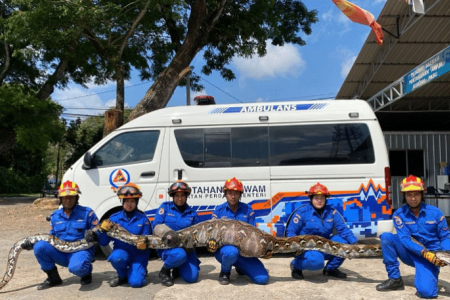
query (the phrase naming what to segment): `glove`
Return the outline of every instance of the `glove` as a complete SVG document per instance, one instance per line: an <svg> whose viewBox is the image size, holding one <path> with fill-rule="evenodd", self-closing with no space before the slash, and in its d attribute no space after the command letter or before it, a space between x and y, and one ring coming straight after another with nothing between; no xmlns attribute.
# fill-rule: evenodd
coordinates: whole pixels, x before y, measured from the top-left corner
<svg viewBox="0 0 450 300"><path fill-rule="evenodd" d="M439 267L445 266L445 262L441 260L436 257L435 253L429 251L424 249L424 250L421 251L421 256L428 260L428 261L436 266L441 266Z"/></svg>
<svg viewBox="0 0 450 300"><path fill-rule="evenodd" d="M162 236L161 241L171 248L175 248L180 246L180 239L178 233L172 230L169 230Z"/></svg>
<svg viewBox="0 0 450 300"><path fill-rule="evenodd" d="M140 250L144 251L148 249L148 245L147 243L148 241L146 237L144 236L140 236L136 244L136 248Z"/></svg>
<svg viewBox="0 0 450 300"><path fill-rule="evenodd" d="M96 233L94 231L90 230L86 230L85 232L85 236L84 237L86 241L86 242L91 243L97 242L98 241L98 237Z"/></svg>
<svg viewBox="0 0 450 300"><path fill-rule="evenodd" d="M114 223L113 223L108 219L106 219L101 223L100 228L101 232L106 232L110 230Z"/></svg>
<svg viewBox="0 0 450 300"><path fill-rule="evenodd" d="M34 243L33 245L29 239L27 239L21 244L21 248L24 250L33 250L33 249Z"/></svg>

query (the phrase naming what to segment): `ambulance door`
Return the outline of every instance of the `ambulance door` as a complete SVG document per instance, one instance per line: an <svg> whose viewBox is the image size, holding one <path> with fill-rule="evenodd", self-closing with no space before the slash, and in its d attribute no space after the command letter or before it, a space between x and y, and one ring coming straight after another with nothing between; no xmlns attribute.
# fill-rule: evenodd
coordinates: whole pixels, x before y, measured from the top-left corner
<svg viewBox="0 0 450 300"><path fill-rule="evenodd" d="M80 203L89 206L95 210L99 218L113 209L121 206L120 202L116 195L114 190L130 182L139 185L143 194L138 207L140 210L144 211L154 195L160 171L160 164L165 128L153 128L145 130L111 133L112 137L102 145L90 152L91 160L91 166L88 170L84 167L80 172L75 172L74 181L78 183L82 192L80 199Z"/></svg>

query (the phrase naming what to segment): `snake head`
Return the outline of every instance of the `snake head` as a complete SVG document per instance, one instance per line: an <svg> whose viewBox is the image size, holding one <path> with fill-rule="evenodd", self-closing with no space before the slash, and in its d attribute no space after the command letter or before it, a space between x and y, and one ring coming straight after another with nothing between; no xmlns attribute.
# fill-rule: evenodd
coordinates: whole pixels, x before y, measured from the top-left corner
<svg viewBox="0 0 450 300"><path fill-rule="evenodd" d="M100 231L102 232L106 232L110 230L114 223L109 220L110 219L106 219L101 223L100 227Z"/></svg>
<svg viewBox="0 0 450 300"><path fill-rule="evenodd" d="M207 250L213 253L217 251L219 247L218 243L214 239L210 239L209 241L208 239Z"/></svg>

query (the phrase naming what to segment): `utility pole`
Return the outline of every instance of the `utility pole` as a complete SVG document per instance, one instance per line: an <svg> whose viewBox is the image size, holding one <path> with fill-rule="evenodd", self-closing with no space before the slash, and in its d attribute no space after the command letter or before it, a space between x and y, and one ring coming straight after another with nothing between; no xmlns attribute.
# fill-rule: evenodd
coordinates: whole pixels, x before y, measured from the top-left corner
<svg viewBox="0 0 450 300"><path fill-rule="evenodd" d="M186 76L187 83L186 86L186 105L189 106L190 106L190 75L191 71L189 71Z"/></svg>

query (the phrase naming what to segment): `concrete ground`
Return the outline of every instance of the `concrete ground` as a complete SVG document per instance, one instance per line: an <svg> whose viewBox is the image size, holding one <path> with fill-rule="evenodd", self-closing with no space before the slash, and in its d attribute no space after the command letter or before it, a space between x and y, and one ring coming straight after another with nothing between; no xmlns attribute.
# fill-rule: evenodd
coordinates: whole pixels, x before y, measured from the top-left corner
<svg viewBox="0 0 450 300"><path fill-rule="evenodd" d="M419 299L415 296L414 279L414 269L401 264L401 271L406 287L404 291L376 292L375 286L388 278L381 258L358 259L346 260L339 270L348 273L348 278L344 280L323 276L321 271L304 272L305 279L300 281L291 279L289 265L293 255L278 255L263 262L270 274L269 284L262 286L255 285L245 276L240 276L233 269L231 277L232 283L227 286L220 285L217 280L220 270L220 266L212 255L200 254L201 266L199 282L187 285L182 279L177 279L173 287L163 287L158 276L162 263L159 259L149 260L147 283L143 288L134 289L126 285L113 288L109 287L108 281L114 277L116 273L103 255L98 253L94 264L93 283L82 288L79 284L79 278L69 273L66 268L59 267L63 285L39 292L35 287L46 278L31 251L24 251L20 254L14 277L0 292L0 299L129 299L162 299L166 300L185 299L271 299L358 299ZM6 262L9 250L16 241L36 233L48 233L49 223L44 219L52 210L46 207L40 208L31 205L33 199L0 199L0 261ZM450 267L444 267L441 271L439 283L439 299L450 299Z"/></svg>

